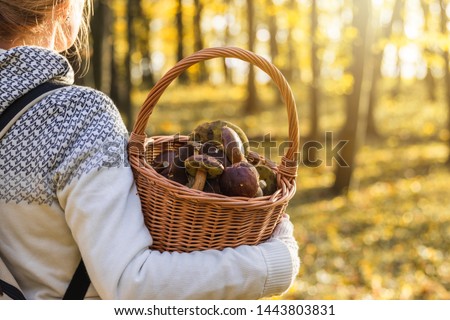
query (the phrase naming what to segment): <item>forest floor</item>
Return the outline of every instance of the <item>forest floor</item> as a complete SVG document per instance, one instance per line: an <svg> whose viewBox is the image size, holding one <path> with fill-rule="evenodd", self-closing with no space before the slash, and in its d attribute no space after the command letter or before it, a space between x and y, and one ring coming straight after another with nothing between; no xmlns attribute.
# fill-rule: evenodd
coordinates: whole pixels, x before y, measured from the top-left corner
<svg viewBox="0 0 450 320"><path fill-rule="evenodd" d="M335 196L330 191L334 178L333 170L337 162L323 164L315 168L301 165L299 169L297 195L291 200L287 210L295 226L295 232L299 243L302 266L295 285L279 299L450 299L450 176L450 171L447 165L449 132L445 129L447 113L444 103L428 101L422 86L405 86L399 95L392 97L388 92L380 96L376 114L377 124L383 138L367 140L359 150L352 188L346 196ZM242 105L245 96L243 87L188 87L172 86L167 89L150 120L148 128L150 135L161 134L188 133L199 123L205 120L224 119L239 124L253 140L269 133L278 140L287 138L287 119L283 104L271 88L260 91L261 104L257 114L243 116ZM336 133L343 122L343 97L322 98L321 130ZM308 132L308 114L305 89L300 87L295 94L298 107L302 136ZM135 101L143 101L143 95L137 95ZM325 157L322 151L318 157Z"/></svg>

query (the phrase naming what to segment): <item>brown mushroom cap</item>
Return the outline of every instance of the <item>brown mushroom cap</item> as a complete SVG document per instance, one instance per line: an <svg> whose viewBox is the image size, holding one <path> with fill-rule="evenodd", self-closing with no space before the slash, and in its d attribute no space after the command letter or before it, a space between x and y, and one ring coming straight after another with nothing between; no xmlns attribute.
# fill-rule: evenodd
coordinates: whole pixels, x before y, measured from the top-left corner
<svg viewBox="0 0 450 320"><path fill-rule="evenodd" d="M253 198L257 194L259 187L258 181L259 175L255 167L247 162L240 162L226 168L220 177L220 188L223 194L229 196L240 196Z"/></svg>
<svg viewBox="0 0 450 320"><path fill-rule="evenodd" d="M229 127L225 126L222 129L222 143L227 157L229 161L233 164L240 162L247 162L245 155L245 151L243 143L236 131Z"/></svg>

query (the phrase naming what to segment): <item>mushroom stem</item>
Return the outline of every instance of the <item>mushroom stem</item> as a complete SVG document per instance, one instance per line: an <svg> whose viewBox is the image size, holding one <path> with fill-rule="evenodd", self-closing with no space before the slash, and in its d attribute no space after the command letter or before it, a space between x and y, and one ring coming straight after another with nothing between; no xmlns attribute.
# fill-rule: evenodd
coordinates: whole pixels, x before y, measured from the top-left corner
<svg viewBox="0 0 450 320"><path fill-rule="evenodd" d="M194 182L191 188L194 189L202 191L204 188L207 176L207 172L205 170L199 169L196 173Z"/></svg>
<svg viewBox="0 0 450 320"><path fill-rule="evenodd" d="M185 166L188 174L195 178L194 182L191 188L203 191L204 186L207 178L212 178L216 177L222 173L224 169L222 163L218 160L212 157L205 155L194 155L185 160Z"/></svg>

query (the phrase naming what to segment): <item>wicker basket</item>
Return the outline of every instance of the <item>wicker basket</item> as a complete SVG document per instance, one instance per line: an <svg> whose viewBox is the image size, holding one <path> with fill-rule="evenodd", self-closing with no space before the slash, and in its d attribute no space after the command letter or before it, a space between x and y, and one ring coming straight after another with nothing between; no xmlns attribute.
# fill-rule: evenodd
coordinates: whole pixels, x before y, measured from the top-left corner
<svg viewBox="0 0 450 320"><path fill-rule="evenodd" d="M128 144L129 159L134 175L142 205L145 222L153 238L152 250L186 252L209 249L222 249L228 247L234 247L244 244L257 244L269 238L296 190L295 181L298 168L296 158L298 154L299 136L297 110L291 89L283 76L277 68L263 58L243 49L232 47L204 49L180 61L159 80L149 93L139 113ZM164 150L178 148L187 142L187 136L162 136L146 137L145 130L150 116L157 102L167 87L186 69L199 62L217 57L228 58L237 58L255 65L268 74L277 85L287 108L290 146L280 162L274 169L278 174L278 189L273 195L255 198L231 197L194 190L161 176L150 165L151 161Z"/></svg>

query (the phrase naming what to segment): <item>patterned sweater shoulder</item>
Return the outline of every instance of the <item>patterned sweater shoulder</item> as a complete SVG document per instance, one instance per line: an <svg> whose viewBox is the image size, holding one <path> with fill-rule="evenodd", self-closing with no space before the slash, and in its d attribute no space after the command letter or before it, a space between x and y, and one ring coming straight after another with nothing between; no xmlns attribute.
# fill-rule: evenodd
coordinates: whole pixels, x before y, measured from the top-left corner
<svg viewBox="0 0 450 320"><path fill-rule="evenodd" d="M68 86L43 99L22 116L1 140L0 157L6 160L0 163L0 176L4 176L0 183L7 184L0 191L0 197L7 201L34 203L41 204L51 204L55 199L57 189L61 189L73 180L90 171L104 167L125 165L126 159L123 147L127 137L127 133L117 109L111 100L101 92L89 88L77 86Z"/></svg>

